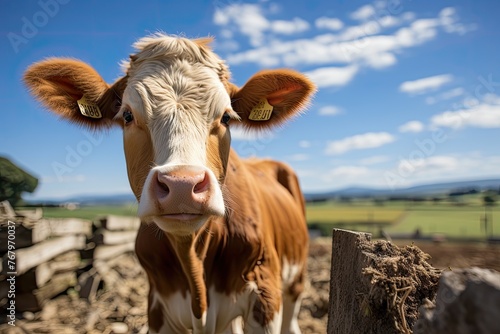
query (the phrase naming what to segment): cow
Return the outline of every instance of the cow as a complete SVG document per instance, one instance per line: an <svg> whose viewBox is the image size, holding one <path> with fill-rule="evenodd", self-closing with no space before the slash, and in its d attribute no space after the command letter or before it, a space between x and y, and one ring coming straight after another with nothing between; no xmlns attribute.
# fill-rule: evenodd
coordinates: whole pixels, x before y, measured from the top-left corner
<svg viewBox="0 0 500 334"><path fill-rule="evenodd" d="M123 65L124 75L112 84L107 84L91 66L79 60L68 58L48 58L32 65L26 71L23 78L28 89L41 104L67 121L95 130L118 125L123 129L124 150L130 186L138 202L138 214L141 224L136 241L135 252L149 280L148 319L150 333L300 333L297 318L305 284L308 241L304 202L296 174L287 164L267 159L242 160L231 147L230 127L240 127L246 131L260 131L279 126L305 109L315 91L314 85L306 76L291 69L260 70L240 88L231 82L228 66L211 50L211 38L194 39L157 33L138 40L134 45L136 51Z"/></svg>

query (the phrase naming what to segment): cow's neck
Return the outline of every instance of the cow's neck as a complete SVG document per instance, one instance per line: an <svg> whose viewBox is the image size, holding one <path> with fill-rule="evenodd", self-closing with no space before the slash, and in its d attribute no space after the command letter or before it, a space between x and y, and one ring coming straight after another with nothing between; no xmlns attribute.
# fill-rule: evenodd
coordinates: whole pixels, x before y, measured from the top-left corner
<svg viewBox="0 0 500 334"><path fill-rule="evenodd" d="M191 295L191 305L194 316L198 319L200 319L207 308L207 292L206 283L204 277L204 265L203 263L206 256L211 237L211 233L199 233L188 236L178 237L170 235L167 235L173 245L181 264L184 273L189 284Z"/></svg>

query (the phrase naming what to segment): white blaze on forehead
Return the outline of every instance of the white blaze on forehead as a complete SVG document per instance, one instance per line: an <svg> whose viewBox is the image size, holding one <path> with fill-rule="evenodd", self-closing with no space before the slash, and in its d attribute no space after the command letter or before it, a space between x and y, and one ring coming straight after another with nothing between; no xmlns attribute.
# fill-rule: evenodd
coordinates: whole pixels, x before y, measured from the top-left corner
<svg viewBox="0 0 500 334"><path fill-rule="evenodd" d="M206 151L205 146L211 124L222 116L223 112L230 107L230 98L224 86L216 72L200 63L191 64L184 60L169 60L165 61L158 60L152 61L145 61L134 70L129 80L129 84L124 95L124 105L129 103L133 109L140 112L150 131L155 153L155 161L156 165L171 164L183 164L206 165Z"/></svg>

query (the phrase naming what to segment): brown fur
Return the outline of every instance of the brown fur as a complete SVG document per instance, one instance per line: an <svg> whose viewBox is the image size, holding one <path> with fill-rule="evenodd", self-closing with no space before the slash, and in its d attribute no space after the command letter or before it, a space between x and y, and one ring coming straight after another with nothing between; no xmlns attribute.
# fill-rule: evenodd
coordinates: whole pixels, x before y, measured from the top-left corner
<svg viewBox="0 0 500 334"><path fill-rule="evenodd" d="M92 67L78 60L66 58L50 58L30 66L24 75L24 80L31 92L46 108L75 123L93 128L113 125L112 120L118 109L127 78L123 77L110 87ZM103 115L102 119L89 118L81 114L77 102L83 95L88 101L98 105Z"/></svg>

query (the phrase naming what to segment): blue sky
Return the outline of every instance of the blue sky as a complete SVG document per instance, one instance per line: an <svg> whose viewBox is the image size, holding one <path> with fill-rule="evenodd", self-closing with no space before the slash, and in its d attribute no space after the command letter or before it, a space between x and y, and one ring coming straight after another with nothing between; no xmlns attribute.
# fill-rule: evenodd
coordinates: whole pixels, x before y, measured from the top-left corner
<svg viewBox="0 0 500 334"><path fill-rule="evenodd" d="M54 0L26 1L0 0L0 100L3 110L0 125L0 154L8 157L40 179L39 188L28 199L62 198L79 194L113 194L130 192L123 153L121 130L117 128L104 133L93 133L66 123L41 108L26 91L20 79L27 66L46 57L59 56L79 58L91 64L110 83L121 75L119 62L133 52L132 44L141 37L159 31L191 37L215 36L214 49L230 66L235 84L241 85L255 72L264 68L290 67L305 73L317 84L319 89L308 112L269 135L257 137L237 131L233 131L233 147L243 156L257 155L286 161L296 169L306 192L331 190L352 186L395 188L427 183L500 177L500 46L499 1L365 1L329 0L300 2L219 0L209 1L98 1Z"/></svg>

